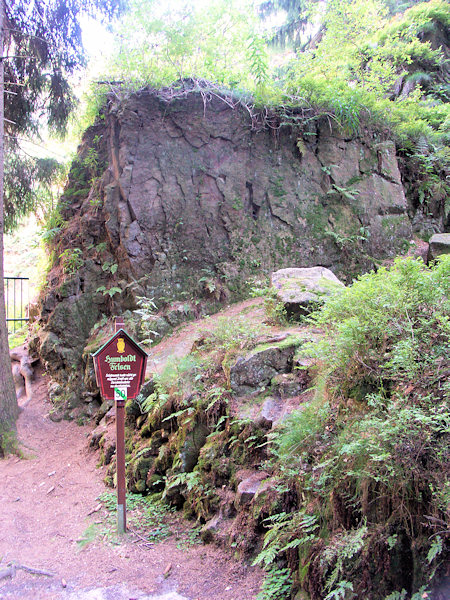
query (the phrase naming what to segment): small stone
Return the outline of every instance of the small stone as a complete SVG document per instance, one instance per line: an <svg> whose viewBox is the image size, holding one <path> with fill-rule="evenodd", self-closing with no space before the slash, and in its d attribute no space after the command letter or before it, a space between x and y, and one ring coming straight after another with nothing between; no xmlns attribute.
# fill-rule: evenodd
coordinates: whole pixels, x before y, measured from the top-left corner
<svg viewBox="0 0 450 600"><path fill-rule="evenodd" d="M283 407L281 401L276 399L272 397L267 397L262 406L257 422L259 424L270 428L273 424L277 422L282 414Z"/></svg>
<svg viewBox="0 0 450 600"><path fill-rule="evenodd" d="M248 505L252 501L260 486L263 480L267 478L268 474L262 471L260 472L256 472L240 482L238 486L237 491L235 503L236 508Z"/></svg>
<svg viewBox="0 0 450 600"><path fill-rule="evenodd" d="M444 233L440 234L436 234L431 237L429 243L428 258L428 262L435 260L441 255L450 254L450 233Z"/></svg>
<svg viewBox="0 0 450 600"><path fill-rule="evenodd" d="M240 357L230 369L230 382L232 391L239 396L250 394L260 390L269 384L273 377L280 373L285 373L290 371L292 367L292 362L295 350L295 344L290 345L284 341L279 345L273 344L268 347L265 345L260 348L256 348L245 357Z"/></svg>
<svg viewBox="0 0 450 600"><path fill-rule="evenodd" d="M222 518L220 515L217 515L205 523L201 530L200 535L202 541L206 544L213 542L216 537Z"/></svg>

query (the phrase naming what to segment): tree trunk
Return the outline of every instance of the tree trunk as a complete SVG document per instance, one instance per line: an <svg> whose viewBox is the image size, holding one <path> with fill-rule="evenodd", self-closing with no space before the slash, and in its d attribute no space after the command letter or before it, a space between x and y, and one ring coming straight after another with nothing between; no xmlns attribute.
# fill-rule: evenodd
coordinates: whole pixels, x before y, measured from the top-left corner
<svg viewBox="0 0 450 600"><path fill-rule="evenodd" d="M4 168L4 64L3 60L4 44L4 0L0 0L0 280L1 284L0 293L0 456L8 450L15 437L15 424L19 411L12 374L8 342L3 278L4 274L3 261L3 243L4 221L3 196Z"/></svg>

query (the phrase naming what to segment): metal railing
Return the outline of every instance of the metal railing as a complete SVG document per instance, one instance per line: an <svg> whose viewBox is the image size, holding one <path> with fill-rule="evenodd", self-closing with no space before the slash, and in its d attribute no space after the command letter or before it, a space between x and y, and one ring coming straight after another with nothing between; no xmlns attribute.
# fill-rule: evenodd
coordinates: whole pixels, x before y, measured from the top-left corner
<svg viewBox="0 0 450 600"><path fill-rule="evenodd" d="M12 277L6 276L4 279L4 287L6 311L6 317L8 333L13 333L29 321L28 311L29 297L29 278L21 277Z"/></svg>

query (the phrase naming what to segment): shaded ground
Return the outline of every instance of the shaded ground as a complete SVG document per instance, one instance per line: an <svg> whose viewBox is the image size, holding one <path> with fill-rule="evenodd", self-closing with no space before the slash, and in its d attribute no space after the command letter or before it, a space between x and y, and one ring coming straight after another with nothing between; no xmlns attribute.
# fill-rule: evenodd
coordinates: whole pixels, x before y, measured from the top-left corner
<svg viewBox="0 0 450 600"><path fill-rule="evenodd" d="M106 516L104 508L90 514L99 505L98 496L105 491L102 468L96 468L98 456L87 449L87 437L91 429L67 422L54 423L47 416L51 406L47 398L46 377L38 374L34 387L33 399L20 415L18 423L19 436L24 448L25 459L12 456L0 462L0 532L0 572L11 562L53 572L55 577L40 576L19 570L13 579L0 579L0 599L5 600L54 600L58 599L109 600L156 598L163 600L255 600L261 581L261 571L234 560L220 550L211 546L179 544L179 539L187 535L187 524L174 518L173 535L166 540L148 547L139 544L139 540L134 534L127 534L120 543L113 543L94 536L91 542L83 546L76 541L85 538L87 527L105 522Z"/></svg>

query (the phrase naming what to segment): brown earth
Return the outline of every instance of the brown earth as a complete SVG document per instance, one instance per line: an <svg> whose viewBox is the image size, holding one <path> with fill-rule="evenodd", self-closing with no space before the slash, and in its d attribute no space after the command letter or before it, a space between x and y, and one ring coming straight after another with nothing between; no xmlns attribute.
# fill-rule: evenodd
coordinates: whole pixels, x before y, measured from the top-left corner
<svg viewBox="0 0 450 600"><path fill-rule="evenodd" d="M47 397L46 375L38 372L34 386L32 401L23 409L18 421L18 433L24 457L11 456L0 462L0 579L0 600L79 600L125 600L151 598L155 600L253 600L257 596L262 578L261 571L231 557L216 547L185 543L192 525L175 516L170 517L171 537L148 546L136 534L128 533L119 539L113 536L95 535L89 543L81 544L80 540L89 537L86 531L89 526L103 527L110 515L103 505L98 511L99 497L106 489L103 483L103 467L97 467L98 455L88 450L87 439L92 427L81 427L72 422L53 423L48 416L51 405ZM54 573L53 578L18 570L13 578L1 578L2 571L11 563L29 566Z"/></svg>
<svg viewBox="0 0 450 600"><path fill-rule="evenodd" d="M220 312L206 318L183 325L177 328L172 335L164 337L161 342L148 350L149 354L146 376L150 377L155 373L161 373L169 359L180 358L189 354L194 344L205 335L216 330L221 318L233 319L245 317L246 322L251 326L263 323L266 317L262 298L253 298L228 306ZM278 333L283 330L278 326L267 326L267 333Z"/></svg>

